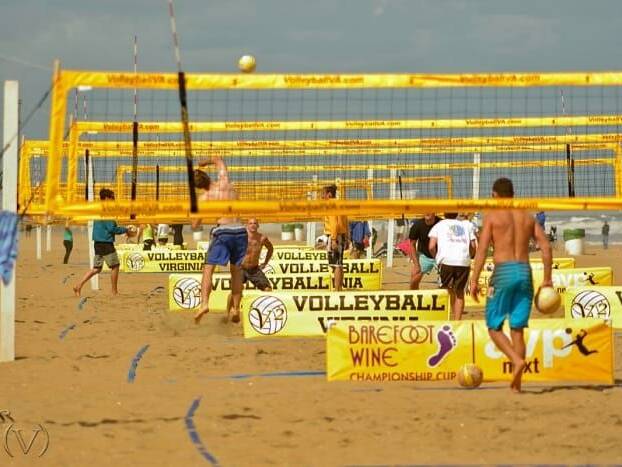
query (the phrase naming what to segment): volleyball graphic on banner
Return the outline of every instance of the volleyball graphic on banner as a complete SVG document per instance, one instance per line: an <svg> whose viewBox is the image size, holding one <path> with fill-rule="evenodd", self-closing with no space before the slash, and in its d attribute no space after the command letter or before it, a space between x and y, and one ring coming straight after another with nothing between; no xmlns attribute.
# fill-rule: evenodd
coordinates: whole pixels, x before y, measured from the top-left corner
<svg viewBox="0 0 622 467"><path fill-rule="evenodd" d="M270 335L278 333L285 325L287 318L287 312L285 304L279 298L268 295L264 295L257 298L251 303L248 316L251 326L258 332L265 335Z"/></svg>
<svg viewBox="0 0 622 467"><path fill-rule="evenodd" d="M574 298L571 307L571 316L574 318L590 318L611 319L611 307L609 302L605 296L599 292L594 290L585 290L578 293Z"/></svg>
<svg viewBox="0 0 622 467"><path fill-rule="evenodd" d="M133 272L137 272L143 269L145 265L145 261L141 253L129 253L125 259L125 263L128 271Z"/></svg>
<svg viewBox="0 0 622 467"><path fill-rule="evenodd" d="M188 309L192 309L199 306L201 298L201 285L199 281L193 278L183 278L176 283L173 290L173 297L175 301L181 308Z"/></svg>

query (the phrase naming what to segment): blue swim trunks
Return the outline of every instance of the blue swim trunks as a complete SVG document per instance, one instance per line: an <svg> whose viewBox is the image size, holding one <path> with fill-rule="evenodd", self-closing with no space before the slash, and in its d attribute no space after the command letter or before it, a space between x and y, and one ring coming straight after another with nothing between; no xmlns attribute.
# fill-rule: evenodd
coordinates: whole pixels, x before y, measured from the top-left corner
<svg viewBox="0 0 622 467"><path fill-rule="evenodd" d="M229 263L239 266L242 262L247 252L248 238L247 229L239 224L226 224L218 227L212 230L212 236L204 264L215 265L226 265Z"/></svg>
<svg viewBox="0 0 622 467"><path fill-rule="evenodd" d="M429 274L435 267L436 269L436 264L435 259L431 258L420 252L417 252L417 255L421 270L422 274Z"/></svg>
<svg viewBox="0 0 622 467"><path fill-rule="evenodd" d="M486 305L486 321L488 329L501 330L507 315L511 329L520 329L527 327L534 294L530 264L523 262L503 262L495 265L494 272L490 280Z"/></svg>

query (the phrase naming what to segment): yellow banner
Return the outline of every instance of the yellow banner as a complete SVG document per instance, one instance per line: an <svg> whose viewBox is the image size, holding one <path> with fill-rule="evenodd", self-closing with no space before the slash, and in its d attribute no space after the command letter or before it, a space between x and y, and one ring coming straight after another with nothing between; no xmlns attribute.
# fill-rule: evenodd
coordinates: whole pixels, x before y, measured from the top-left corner
<svg viewBox="0 0 622 467"><path fill-rule="evenodd" d="M272 260L281 261L320 260L327 261L328 255L326 250L303 250L296 248L282 248L280 249L275 249L273 253Z"/></svg>
<svg viewBox="0 0 622 467"><path fill-rule="evenodd" d="M274 250L297 250L295 249L302 250L309 250L313 247L305 245L285 244L278 245L273 244ZM209 247L209 241L198 241L196 244L197 249L201 250L207 250Z"/></svg>
<svg viewBox="0 0 622 467"><path fill-rule="evenodd" d="M453 380L458 369L466 363L476 363L483 371L485 381L507 381L511 379L512 365L490 340L484 321L462 321L458 322L431 322L375 324L352 324L338 323L329 328L327 336L327 380L376 381L434 381ZM531 321L525 335L527 365L524 372L524 381L585 381L613 383L612 329L601 320L587 319L579 320L537 319Z"/></svg>
<svg viewBox="0 0 622 467"><path fill-rule="evenodd" d="M448 295L445 290L419 290L415 291L331 292L319 291L291 292L287 291L271 292L256 292L245 295L242 300L243 327L245 337L263 337L271 335L280 337L321 336L325 334L328 328L336 323L350 322L387 323L445 320L449 318L449 306Z"/></svg>
<svg viewBox="0 0 622 467"><path fill-rule="evenodd" d="M610 321L612 326L617 329L622 329L622 286L589 286L585 287L570 288L566 291L565 298L565 318L570 319L595 318Z"/></svg>
<svg viewBox="0 0 622 467"><path fill-rule="evenodd" d="M264 271L267 274L295 274L318 273L326 273L332 271L327 260L293 260L291 261L270 261ZM383 263L379 258L372 259L345 260L343 266L345 274L383 274Z"/></svg>
<svg viewBox="0 0 622 467"><path fill-rule="evenodd" d="M201 297L200 292L201 274L170 274L168 282L168 299L170 311L193 310L199 308ZM311 273L302 275L280 274L266 275L274 290L307 290L328 291L332 290L331 274L325 273ZM213 286L209 306L215 311L222 311L226 309L227 300L231 287L229 273L214 273L213 278ZM379 274L344 274L344 288L358 290L379 290L381 286L381 278ZM254 286L249 281L245 287L245 291L255 290Z"/></svg>
<svg viewBox="0 0 622 467"><path fill-rule="evenodd" d="M572 256L567 258L553 258L552 269L562 269L575 268L575 260ZM532 270L542 269L543 265L542 258L538 257L530 258L530 263ZM484 264L483 270L491 272L494 271L494 263L492 258L487 258Z"/></svg>
<svg viewBox="0 0 622 467"><path fill-rule="evenodd" d="M205 258L205 251L201 250L163 250L139 251L119 251L120 267L121 272L136 273L160 273L183 272L202 272Z"/></svg>
<svg viewBox="0 0 622 467"><path fill-rule="evenodd" d="M563 297L567 288L580 287L594 285L613 285L613 273L611 267L596 267L594 268L581 268L553 269L552 274L553 284L555 288ZM480 293L479 296L479 304L474 301L470 296L467 289L466 305L475 307L484 305L488 290L488 284L493 273L488 271L482 271L479 280ZM532 273L533 282L535 291L541 285L543 278L543 273L541 269L533 268Z"/></svg>

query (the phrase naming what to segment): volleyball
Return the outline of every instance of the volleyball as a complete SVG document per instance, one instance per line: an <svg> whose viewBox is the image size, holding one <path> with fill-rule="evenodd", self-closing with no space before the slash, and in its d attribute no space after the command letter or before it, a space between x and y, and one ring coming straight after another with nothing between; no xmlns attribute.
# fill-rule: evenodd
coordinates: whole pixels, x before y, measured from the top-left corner
<svg viewBox="0 0 622 467"><path fill-rule="evenodd" d="M238 67L242 72L247 73L251 73L255 71L256 65L256 60L254 56L250 55L244 55L239 59L238 63Z"/></svg>
<svg viewBox="0 0 622 467"><path fill-rule="evenodd" d="M596 318L609 320L611 317L611 307L606 296L597 291L591 290L583 290L576 295L573 300L571 306L571 314L572 318Z"/></svg>
<svg viewBox="0 0 622 467"><path fill-rule="evenodd" d="M473 364L465 364L457 371L456 379L460 386L468 388L473 388L478 387L482 383L483 379L483 371L477 365Z"/></svg>
<svg viewBox="0 0 622 467"><path fill-rule="evenodd" d="M137 227L133 225L128 225L127 227L127 231L126 233L127 237L135 237L138 231Z"/></svg>
<svg viewBox="0 0 622 467"><path fill-rule="evenodd" d="M179 307L185 309L191 309L196 308L200 305L201 297L201 286L200 282L193 278L181 278L175 285L173 289L173 298Z"/></svg>
<svg viewBox="0 0 622 467"><path fill-rule="evenodd" d="M270 335L278 333L285 325L287 318L287 313L285 305L281 300L273 296L267 295L263 295L254 300L250 306L249 317L249 321L251 325L259 334Z"/></svg>
<svg viewBox="0 0 622 467"><path fill-rule="evenodd" d="M561 297L554 288L549 286L540 287L534 299L535 306L541 314L551 314L555 312L559 307L561 303Z"/></svg>

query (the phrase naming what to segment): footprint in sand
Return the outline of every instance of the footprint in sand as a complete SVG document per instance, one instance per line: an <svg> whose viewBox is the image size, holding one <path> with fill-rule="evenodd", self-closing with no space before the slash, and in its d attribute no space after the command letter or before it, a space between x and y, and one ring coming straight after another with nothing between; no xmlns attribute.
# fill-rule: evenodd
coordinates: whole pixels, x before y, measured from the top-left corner
<svg viewBox="0 0 622 467"><path fill-rule="evenodd" d="M434 367L440 364L444 358L450 351L454 349L457 343L455 336L452 330L450 325L445 325L439 330L437 334L437 338L439 346L438 351L435 355L431 356L428 360L428 365Z"/></svg>

